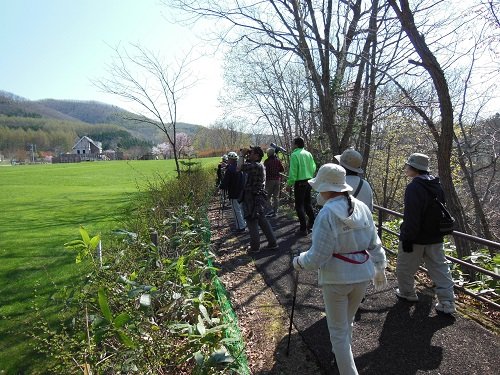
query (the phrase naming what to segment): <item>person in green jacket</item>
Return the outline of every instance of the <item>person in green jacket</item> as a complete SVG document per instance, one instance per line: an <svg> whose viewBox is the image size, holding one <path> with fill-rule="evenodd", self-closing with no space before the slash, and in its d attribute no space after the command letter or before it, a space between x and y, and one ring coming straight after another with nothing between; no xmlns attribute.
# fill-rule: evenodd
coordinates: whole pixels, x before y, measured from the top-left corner
<svg viewBox="0 0 500 375"><path fill-rule="evenodd" d="M289 187L294 186L294 193L295 209L300 223L300 227L296 234L302 236L307 236L308 232L312 229L314 222L314 212L311 203L311 187L308 182L314 175L316 171L316 164L311 153L304 149L304 140L300 137L296 137L293 142L293 151L290 157L290 165L287 183ZM308 222L306 222L306 216L307 214Z"/></svg>

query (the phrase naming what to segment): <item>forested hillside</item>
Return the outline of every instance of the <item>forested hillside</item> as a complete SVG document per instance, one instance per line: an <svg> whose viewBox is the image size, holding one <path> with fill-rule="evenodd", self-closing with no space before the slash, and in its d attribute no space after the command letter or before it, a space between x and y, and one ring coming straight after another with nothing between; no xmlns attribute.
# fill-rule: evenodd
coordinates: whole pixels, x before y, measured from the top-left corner
<svg viewBox="0 0 500 375"><path fill-rule="evenodd" d="M35 149L38 153L54 155L71 151L77 139L85 135L96 141L102 142L103 150L110 149L120 149L131 158L135 158L151 151L152 146L165 141L165 135L152 125L138 122L133 120L134 114L115 106L93 101L58 100L50 99L35 101L28 100L11 93L0 91L0 153L4 158L11 159L26 160L28 151ZM177 123L177 131L182 132L193 138L202 127L197 125Z"/></svg>

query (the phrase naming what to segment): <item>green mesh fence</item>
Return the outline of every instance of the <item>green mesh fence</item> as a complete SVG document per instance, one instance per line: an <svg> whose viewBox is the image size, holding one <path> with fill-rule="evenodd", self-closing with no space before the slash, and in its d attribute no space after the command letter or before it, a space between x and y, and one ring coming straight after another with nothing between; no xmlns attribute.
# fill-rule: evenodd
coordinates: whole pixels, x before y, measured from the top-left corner
<svg viewBox="0 0 500 375"><path fill-rule="evenodd" d="M212 279L213 283L221 310L223 322L229 326L225 331L225 337L228 338L235 339L226 344L227 349L235 361L236 367L235 371L237 374L248 375L250 374L247 357L244 350L245 347L242 335L238 325L238 320L230 301L227 291L214 270L212 273ZM207 245L210 245L211 231L208 229L204 235L204 240ZM205 253L208 265L212 267L213 263L208 253L209 246L207 246ZM206 219L207 228L210 228L208 217Z"/></svg>

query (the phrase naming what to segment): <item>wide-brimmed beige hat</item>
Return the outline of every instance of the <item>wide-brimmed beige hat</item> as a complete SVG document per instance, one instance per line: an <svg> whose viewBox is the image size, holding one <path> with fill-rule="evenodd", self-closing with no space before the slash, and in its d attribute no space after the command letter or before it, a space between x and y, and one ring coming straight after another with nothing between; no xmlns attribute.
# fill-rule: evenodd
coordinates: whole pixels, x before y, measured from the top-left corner
<svg viewBox="0 0 500 375"><path fill-rule="evenodd" d="M363 170L360 168L362 163L362 157L360 153L353 149L349 148L344 151L341 155L335 155L335 157L342 167L358 173L363 173Z"/></svg>
<svg viewBox="0 0 500 375"><path fill-rule="evenodd" d="M308 181L311 186L315 191L320 192L328 192L326 191L341 192L352 191L352 188L346 182L346 171L342 166L331 163L329 163L321 166L316 176Z"/></svg>
<svg viewBox="0 0 500 375"><path fill-rule="evenodd" d="M407 164L418 170L430 172L429 165L429 158L427 155L419 153L414 153L409 156L409 157L406 163Z"/></svg>

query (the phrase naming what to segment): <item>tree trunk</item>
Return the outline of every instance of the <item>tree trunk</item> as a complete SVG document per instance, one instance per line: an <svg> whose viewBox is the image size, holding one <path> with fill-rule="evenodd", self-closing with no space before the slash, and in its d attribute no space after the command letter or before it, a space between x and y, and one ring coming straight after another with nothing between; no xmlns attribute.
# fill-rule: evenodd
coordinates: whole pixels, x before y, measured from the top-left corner
<svg viewBox="0 0 500 375"><path fill-rule="evenodd" d="M387 0L395 12L403 29L408 37L420 58L421 62L409 61L412 63L421 66L427 71L431 78L438 97L441 119L440 127L430 128L438 137L437 141L438 149L438 167L443 189L445 192L450 210L457 221L460 230L465 231L467 226L463 210L452 180L450 164L453 137L454 133L453 126L453 108L450 97L448 85L443 71L439 63L434 55L430 50L422 34L419 33L415 25L413 15L409 6L408 0L399 0L401 7L400 9L395 0ZM471 254L470 249L466 242L456 237L457 252L459 257L462 258Z"/></svg>

